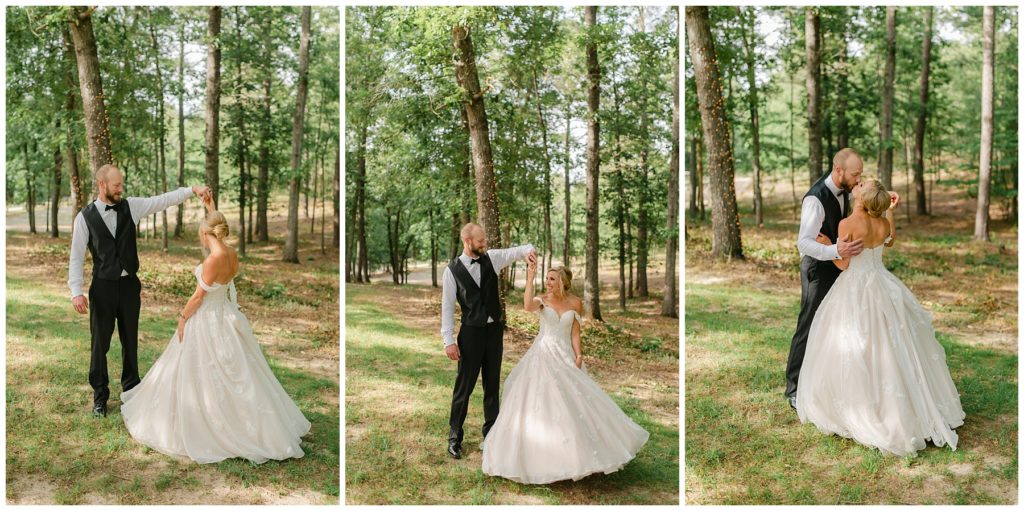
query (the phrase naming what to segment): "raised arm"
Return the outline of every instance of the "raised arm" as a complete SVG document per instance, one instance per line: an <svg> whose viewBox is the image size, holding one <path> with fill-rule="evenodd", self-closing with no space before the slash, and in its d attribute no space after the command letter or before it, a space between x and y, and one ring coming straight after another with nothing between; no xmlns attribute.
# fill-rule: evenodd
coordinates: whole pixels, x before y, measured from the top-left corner
<svg viewBox="0 0 1024 511"><path fill-rule="evenodd" d="M539 310L541 306L534 298L534 282L537 270L536 263L536 258L531 256L528 260L527 265L526 283L524 291L524 309L528 312L533 312Z"/></svg>
<svg viewBox="0 0 1024 511"><path fill-rule="evenodd" d="M132 197L128 198L133 219L136 222L147 216L164 210L168 208L183 203L193 195L205 196L208 192L208 188L204 186L194 186L190 188L184 187L159 195L151 197Z"/></svg>
<svg viewBox="0 0 1024 511"><path fill-rule="evenodd" d="M889 227L889 240L885 244L886 247L893 247L895 240L895 224L894 213L891 207L885 214L888 221Z"/></svg>
<svg viewBox="0 0 1024 511"><path fill-rule="evenodd" d="M495 272L499 272L513 262L517 260L526 258L528 254L535 253L534 245L530 244L527 244L505 249L496 249L488 250L487 254L490 259Z"/></svg>

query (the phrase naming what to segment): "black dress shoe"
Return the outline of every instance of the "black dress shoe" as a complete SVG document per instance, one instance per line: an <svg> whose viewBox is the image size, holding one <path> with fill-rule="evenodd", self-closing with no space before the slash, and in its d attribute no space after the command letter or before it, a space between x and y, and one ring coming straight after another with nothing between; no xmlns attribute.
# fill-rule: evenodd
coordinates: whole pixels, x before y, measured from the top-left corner
<svg viewBox="0 0 1024 511"><path fill-rule="evenodd" d="M454 459L461 459L461 445L457 442L453 441L449 441L448 448L448 454Z"/></svg>
<svg viewBox="0 0 1024 511"><path fill-rule="evenodd" d="M105 404L96 404L92 411L92 415L97 418L107 417L107 409Z"/></svg>

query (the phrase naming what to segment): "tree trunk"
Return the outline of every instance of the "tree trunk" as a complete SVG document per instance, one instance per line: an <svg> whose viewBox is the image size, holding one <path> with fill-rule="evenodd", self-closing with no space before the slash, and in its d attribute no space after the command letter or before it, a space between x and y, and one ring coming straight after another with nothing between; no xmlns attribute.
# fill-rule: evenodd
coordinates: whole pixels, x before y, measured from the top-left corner
<svg viewBox="0 0 1024 511"><path fill-rule="evenodd" d="M757 87L755 77L755 51L753 40L756 33L755 24L756 15L751 7L747 7L749 22L748 29L741 32L746 53L747 77L749 86L748 103L750 114L753 155L752 154L753 170L754 200L755 219L757 227L763 227L763 201L761 187L761 173Z"/></svg>
<svg viewBox="0 0 1024 511"><path fill-rule="evenodd" d="M95 37L93 31L91 18L92 8L76 7L71 10L73 19L69 20L69 28L74 44L77 65L91 169L90 175L94 175L101 166L112 162L109 128L109 119L106 112Z"/></svg>
<svg viewBox="0 0 1024 511"><path fill-rule="evenodd" d="M301 7L301 26L296 107L293 118L292 128L291 153L291 177L289 185L289 197L287 229L283 259L286 262L298 263L298 232L299 228L298 221L299 184L300 180L304 118L308 87L309 50L311 17L311 7Z"/></svg>
<svg viewBox="0 0 1024 511"><path fill-rule="evenodd" d="M708 11L707 7L686 7L686 21L691 55L697 82L697 90L705 141L708 145L708 169L712 191L711 195L713 239L712 252L713 256L734 259L743 259L738 211L735 194L734 171L728 123L724 113L718 64L709 25ZM820 138L818 155L820 159Z"/></svg>
<svg viewBox="0 0 1024 511"><path fill-rule="evenodd" d="M689 194L687 212L689 217L696 218L699 213L697 202L697 191L699 187L697 172L697 138L695 134L689 132L688 136L689 142L689 155L686 161L687 169L689 176Z"/></svg>
<svg viewBox="0 0 1024 511"><path fill-rule="evenodd" d="M566 100L565 121L565 141L564 164L564 205L563 228L563 267L569 267L571 252L571 198L570 194L571 190L570 174L571 158L571 101L568 97Z"/></svg>
<svg viewBox="0 0 1024 511"><path fill-rule="evenodd" d="M928 7L925 12L925 19L926 31L922 46L922 68L920 82L920 105L915 128L914 167L914 180L916 200L916 211L918 215L928 215L924 177L924 148L926 125L928 114L929 82L932 30L934 7Z"/></svg>
<svg viewBox="0 0 1024 511"><path fill-rule="evenodd" d="M248 171L246 158L248 139L246 132L244 107L241 95L243 79L242 74L242 59L238 58L236 64L236 89L239 95L236 99L238 138L239 186L239 219L240 223L238 252L241 257L245 257L246 253L246 201L247 171ZM242 37L241 30L242 22L238 6L234 6L235 18L236 37L240 42Z"/></svg>
<svg viewBox="0 0 1024 511"><path fill-rule="evenodd" d="M59 143L55 148L53 155L54 163L54 167L52 175L52 187L49 195L50 205L50 224L49 228L51 237L55 238L59 238L59 206L61 194L61 184L63 165L63 160L62 153ZM59 131L60 122L58 118L57 125Z"/></svg>
<svg viewBox="0 0 1024 511"><path fill-rule="evenodd" d="M805 82L808 98L808 133L809 155L808 164L810 185L816 182L822 173L821 121L822 117L821 100L821 57L819 45L820 20L818 10L813 7L806 7L805 36L806 62L806 75Z"/></svg>
<svg viewBox="0 0 1024 511"><path fill-rule="evenodd" d="M333 223L332 246L340 250L340 232L341 228L340 211L340 145L336 145L336 151L333 178L333 199L332 203L333 211Z"/></svg>
<svg viewBox="0 0 1024 511"><path fill-rule="evenodd" d="M896 6L887 6L886 11L886 57L883 88L882 115L880 142L882 148L879 166L880 178L887 190L892 190L892 183L894 148L894 144L892 136L892 115L894 95L895 62L896 12Z"/></svg>
<svg viewBox="0 0 1024 511"><path fill-rule="evenodd" d="M274 69L271 64L272 58L272 43L271 20L269 16L265 19L263 44L264 56L263 96L263 117L260 133L259 166L257 188L256 236L260 242L269 242L269 237L267 213L269 191L269 154L270 132L272 122L271 99L271 88Z"/></svg>
<svg viewBox="0 0 1024 511"><path fill-rule="evenodd" d="M836 114L838 135L837 146L840 150L849 146L849 131L848 122L846 116L848 88L848 70L847 66L848 50L848 28L844 28L840 36L836 74L837 78L836 95ZM847 13L846 7L840 7L842 15L844 18Z"/></svg>
<svg viewBox="0 0 1024 511"><path fill-rule="evenodd" d="M28 213L30 232L32 234L36 234L35 200L34 177L32 166L30 164L28 144L23 144L23 150L26 168L26 209Z"/></svg>
<svg viewBox="0 0 1024 511"><path fill-rule="evenodd" d="M185 85L184 81L185 29L185 23L183 20L179 30L178 86L179 86L177 95L178 107L178 187L184 187L185 160L185 117L183 106ZM174 233L175 238L181 238L183 226L185 205L181 204L177 206L176 219L176 225Z"/></svg>
<svg viewBox="0 0 1024 511"><path fill-rule="evenodd" d="M205 138L205 167L206 185L213 195L215 206L219 205L219 120L220 98L220 64L221 54L220 43L221 7L208 7L208 27L207 34L208 40L206 71L205 112L206 133Z"/></svg>
<svg viewBox="0 0 1024 511"><path fill-rule="evenodd" d="M800 202L797 196L795 183L796 177L796 171L794 151L794 145L795 141L794 134L794 104L795 83L794 76L791 71L789 74L790 82L790 95L788 104L789 116L789 152L788 154L790 167L791 189L793 204L794 217L798 218L797 212L800 208Z"/></svg>
<svg viewBox="0 0 1024 511"><path fill-rule="evenodd" d="M73 123L67 122L65 131L66 141L66 154L65 158L68 162L71 192L72 198L71 202L72 208L72 233L74 224L73 220L84 206L85 196L79 172L75 133ZM68 28L64 27L62 34L63 35L65 68L64 79L66 90L65 110L69 119L77 117L75 102L75 91L74 75L76 71L76 65L74 45Z"/></svg>
<svg viewBox="0 0 1024 511"><path fill-rule="evenodd" d="M536 98L536 109L541 132L544 166L545 170L544 179L544 253L542 257L542 275L546 275L546 270L551 267L551 260L553 249L551 218L552 195L551 190L551 164L548 144L547 127L543 112L537 78L537 69L533 68L533 87ZM541 290L544 291L543 279Z"/></svg>
<svg viewBox="0 0 1024 511"><path fill-rule="evenodd" d="M356 278L357 283L369 282L369 273L363 269L368 268L367 259L365 205L366 165L366 150L368 131L368 127L364 124L358 128L356 158L355 194L356 222L357 261Z"/></svg>
<svg viewBox="0 0 1024 511"><path fill-rule="evenodd" d="M162 73L159 60L159 45L152 18L152 8L149 9L149 30L152 44L154 65L156 73L158 130L159 143L158 148L157 169L163 194L167 192L165 141L166 137L165 130L164 89ZM162 250L166 252L168 248L168 223L166 210L162 210L161 214L162 220Z"/></svg>
<svg viewBox="0 0 1024 511"><path fill-rule="evenodd" d="M586 261L583 305L585 318L603 321L600 309L599 254L599 200L600 190L599 186L600 156L599 148L600 126L598 117L600 92L600 72L596 39L593 32L596 25L597 7L587 5L584 9L585 24L589 34L586 46L586 55L588 86L588 128L586 189L587 193L586 204L586 244L585 255Z"/></svg>
<svg viewBox="0 0 1024 511"><path fill-rule="evenodd" d="M464 105L468 120L475 174L477 206L480 222L486 233L487 243L490 248L501 247L501 227L487 117L476 66L474 50L468 26L458 25L452 28L453 45L456 52L455 73L457 81L462 90Z"/></svg>
<svg viewBox="0 0 1024 511"><path fill-rule="evenodd" d="M995 34L995 17L994 6L985 6L983 13L983 54L982 79L980 157L977 206L975 223L974 240L989 241L989 230L988 226L990 202L990 188L993 144L993 94L994 72Z"/></svg>
<svg viewBox="0 0 1024 511"><path fill-rule="evenodd" d="M625 181L621 141L622 121L620 113L620 97L617 77L613 77L613 95L615 119L614 128L615 133L614 137L615 145L613 160L614 172L612 176L616 192L615 213L618 226L618 240L619 296L619 306L623 311L627 311L625 265L625 216L624 212L626 201L624 181Z"/></svg>
<svg viewBox="0 0 1024 511"><path fill-rule="evenodd" d="M668 202L666 212L666 244L665 287L661 315L674 318L678 317L677 307L676 274L676 258L678 234L678 211L679 203L678 190L679 186L680 120L679 110L680 102L678 53L673 61L673 101L672 142L669 170L668 193ZM678 7L674 7L676 12L677 30L677 40L681 32Z"/></svg>

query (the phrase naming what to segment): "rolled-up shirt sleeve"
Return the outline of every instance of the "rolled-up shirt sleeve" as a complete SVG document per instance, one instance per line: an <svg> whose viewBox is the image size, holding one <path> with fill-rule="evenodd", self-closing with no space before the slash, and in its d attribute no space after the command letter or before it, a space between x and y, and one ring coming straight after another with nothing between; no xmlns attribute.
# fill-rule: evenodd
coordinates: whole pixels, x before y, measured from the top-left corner
<svg viewBox="0 0 1024 511"><path fill-rule="evenodd" d="M442 280L441 326L440 332L446 347L456 343L454 335L455 325L454 313L456 298L456 283L450 269L446 267L443 273Z"/></svg>
<svg viewBox="0 0 1024 511"><path fill-rule="evenodd" d="M88 229L84 217L80 211L75 217L70 249L68 277L68 285L72 298L83 295L84 275L84 258L88 242Z"/></svg>
<svg viewBox="0 0 1024 511"><path fill-rule="evenodd" d="M825 213L824 208L818 198L813 196L806 196L803 201L802 205L800 226L797 245L801 256L808 256L821 261L840 259L837 244L829 245L823 245L816 240L825 219Z"/></svg>

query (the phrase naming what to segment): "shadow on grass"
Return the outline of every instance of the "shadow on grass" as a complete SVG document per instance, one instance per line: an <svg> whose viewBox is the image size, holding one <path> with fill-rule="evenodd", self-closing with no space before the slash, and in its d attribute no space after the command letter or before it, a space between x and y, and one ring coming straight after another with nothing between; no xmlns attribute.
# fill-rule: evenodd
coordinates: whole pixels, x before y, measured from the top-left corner
<svg viewBox="0 0 1024 511"><path fill-rule="evenodd" d="M136 443L124 427L117 400L121 367L119 344L115 335L108 358L113 393L109 417L98 421L89 414L92 392L87 382L89 342L88 317L74 312L65 297L55 295L29 281L7 275L7 464L8 500L18 499L13 482L22 477L52 487L52 503L72 504L95 500L118 504L162 503L164 493L200 491L201 481L220 473L232 487L263 486L283 495L296 491L308 491L336 498L339 494L339 419L337 407L329 405L326 396L337 395L339 387L334 382L282 367L269 360L274 374L313 425L311 433L302 439L305 458L257 465L237 459L209 465L200 465L165 456ZM159 318L146 318L144 310L140 330L139 365L143 375L162 352L177 326L175 322ZM258 491L246 500L258 499Z"/></svg>
<svg viewBox="0 0 1024 511"><path fill-rule="evenodd" d="M478 386L471 399L462 460L451 460L445 452L454 365L440 353L438 335L413 329L371 303L374 297L370 290L350 288L346 301L346 499L348 504L653 504L678 503L679 445L678 428L659 423L642 410L636 399L611 396L631 418L650 432L651 438L635 459L618 472L607 475L594 475L577 482L567 481L546 485L523 485L481 473L479 448L483 390ZM506 376L514 364L507 360L502 367Z"/></svg>
<svg viewBox="0 0 1024 511"><path fill-rule="evenodd" d="M971 346L941 333L937 337L947 353L947 361L967 416L964 425L957 430L961 440L957 451L932 446L915 455L902 458L887 456L847 439L822 434L811 424L802 425L782 399L786 358L797 312L796 298L745 288L688 284L686 288L687 347L695 353L709 353L713 363L687 364L686 380L687 478L688 498L692 503L711 504L936 503L1007 503L1016 501L1017 455L1017 355ZM972 472L964 477L948 470L953 463L968 466Z"/></svg>

